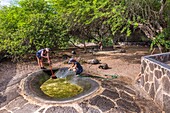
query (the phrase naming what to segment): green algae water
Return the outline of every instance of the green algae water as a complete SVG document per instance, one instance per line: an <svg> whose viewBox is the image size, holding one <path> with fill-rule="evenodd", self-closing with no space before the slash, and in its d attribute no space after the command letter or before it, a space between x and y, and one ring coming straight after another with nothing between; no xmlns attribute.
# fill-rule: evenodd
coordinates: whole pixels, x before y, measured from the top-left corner
<svg viewBox="0 0 170 113"><path fill-rule="evenodd" d="M70 83L67 79L50 79L52 78L49 79L43 83L40 87L43 92L47 95L54 98L67 98L75 96L79 94L83 91L83 88L75 84Z"/></svg>

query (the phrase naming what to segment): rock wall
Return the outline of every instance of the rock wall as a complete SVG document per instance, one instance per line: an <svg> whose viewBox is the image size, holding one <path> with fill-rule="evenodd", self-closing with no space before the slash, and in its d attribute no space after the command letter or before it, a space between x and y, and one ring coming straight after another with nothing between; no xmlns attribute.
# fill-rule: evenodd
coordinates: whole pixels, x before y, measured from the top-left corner
<svg viewBox="0 0 170 113"><path fill-rule="evenodd" d="M170 78L170 67L166 62L170 61L170 53L165 53L161 54L158 54L142 57L141 62L141 80L140 84L141 86L150 96L164 111L166 113L170 113Z"/></svg>

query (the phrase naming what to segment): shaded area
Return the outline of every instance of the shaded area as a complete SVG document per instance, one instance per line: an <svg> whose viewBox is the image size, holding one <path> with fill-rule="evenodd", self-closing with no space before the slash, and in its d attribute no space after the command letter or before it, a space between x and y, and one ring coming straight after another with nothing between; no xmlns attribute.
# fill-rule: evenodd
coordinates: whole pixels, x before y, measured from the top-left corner
<svg viewBox="0 0 170 113"><path fill-rule="evenodd" d="M13 85L11 84L10 86L9 82L13 82L15 81L11 81L16 74L16 63L6 62L1 62L0 65L1 69L0 67L0 107L2 107L7 104L7 103L15 98L19 95L16 91L16 87L13 87L12 90L8 90L11 88L7 88Z"/></svg>

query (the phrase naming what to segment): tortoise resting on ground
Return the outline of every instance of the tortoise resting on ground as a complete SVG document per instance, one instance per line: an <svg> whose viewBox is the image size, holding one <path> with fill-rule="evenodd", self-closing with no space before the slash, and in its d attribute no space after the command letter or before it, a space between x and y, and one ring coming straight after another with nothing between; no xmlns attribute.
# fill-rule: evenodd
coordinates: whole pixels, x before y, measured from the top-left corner
<svg viewBox="0 0 170 113"><path fill-rule="evenodd" d="M98 68L105 69L109 69L108 64L104 63L100 65L99 64Z"/></svg>

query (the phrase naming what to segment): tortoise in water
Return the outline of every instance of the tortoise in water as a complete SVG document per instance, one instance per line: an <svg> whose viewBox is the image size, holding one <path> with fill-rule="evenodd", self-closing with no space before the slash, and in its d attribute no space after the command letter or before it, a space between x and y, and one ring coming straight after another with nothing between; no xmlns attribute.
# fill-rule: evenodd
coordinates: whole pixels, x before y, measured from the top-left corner
<svg viewBox="0 0 170 113"><path fill-rule="evenodd" d="M98 66L100 67L97 68L105 69L109 69L109 68L108 64L104 63Z"/></svg>

